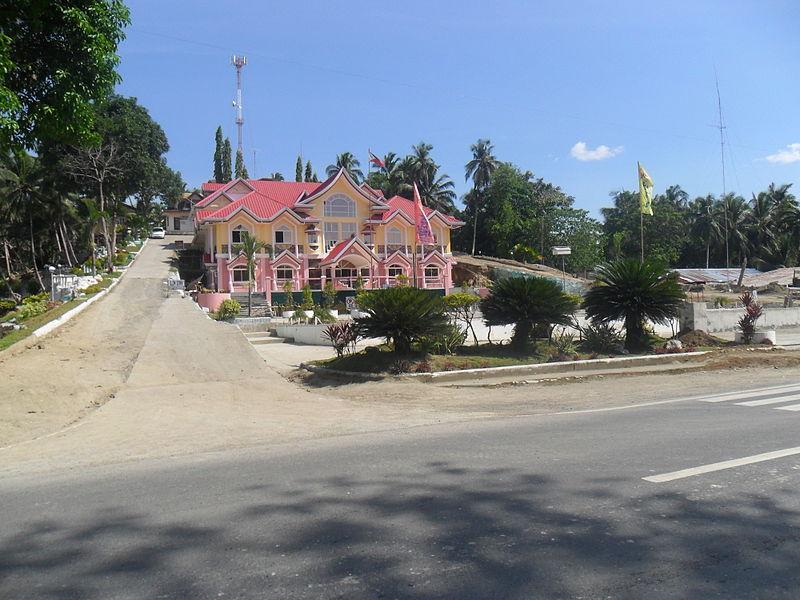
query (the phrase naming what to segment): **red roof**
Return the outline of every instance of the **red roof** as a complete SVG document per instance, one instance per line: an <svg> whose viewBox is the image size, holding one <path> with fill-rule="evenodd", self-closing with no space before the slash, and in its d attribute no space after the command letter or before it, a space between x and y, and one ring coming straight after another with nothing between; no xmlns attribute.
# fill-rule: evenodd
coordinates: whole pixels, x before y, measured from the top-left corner
<svg viewBox="0 0 800 600"><path fill-rule="evenodd" d="M350 243L351 239L346 240L342 241L335 245L326 255L322 260L323 263L330 259L333 259Z"/></svg>
<svg viewBox="0 0 800 600"><path fill-rule="evenodd" d="M329 184L335 175L322 183L252 180L245 181L256 190L217 210L197 210L195 214L198 221L208 218L219 219L225 218L243 205L260 219L273 219L283 208L294 208L296 199L302 194L311 195ZM414 202L398 195L386 201L390 209L379 214L375 214L370 218L384 220L397 210L413 221L415 215ZM219 192L231 183L206 182L202 184L202 190L212 193L197 204L196 208L207 206L213 199L219 196ZM446 221L455 224L462 223L456 217L439 213ZM428 216L435 211L425 206L425 212ZM373 190L364 184L368 192ZM306 218L303 214L299 218Z"/></svg>

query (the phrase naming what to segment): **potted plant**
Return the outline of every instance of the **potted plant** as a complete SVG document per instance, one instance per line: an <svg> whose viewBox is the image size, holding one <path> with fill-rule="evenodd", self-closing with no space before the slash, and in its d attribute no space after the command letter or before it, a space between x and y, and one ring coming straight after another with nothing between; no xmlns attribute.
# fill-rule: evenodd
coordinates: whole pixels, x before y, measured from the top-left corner
<svg viewBox="0 0 800 600"><path fill-rule="evenodd" d="M334 307L336 300L336 291L331 281L327 281L323 287L322 296L322 307L328 311L334 318L338 316L338 311L332 307Z"/></svg>
<svg viewBox="0 0 800 600"><path fill-rule="evenodd" d="M302 291L302 302L301 307L307 319L312 319L314 316L314 305L312 291L309 284L305 284Z"/></svg>
<svg viewBox="0 0 800 600"><path fill-rule="evenodd" d="M295 314L293 294L292 295L293 287L293 283L290 281L286 281L283 285L283 291L285 292L286 296L285 304L283 306L282 317L287 318L292 318Z"/></svg>
<svg viewBox="0 0 800 600"><path fill-rule="evenodd" d="M745 313L739 320L737 326L739 330L735 335L735 342L746 344L762 344L764 343L775 344L776 340L776 334L774 330L756 331L756 322L763 314L763 308L752 292L747 291L742 294L740 299L745 309Z"/></svg>

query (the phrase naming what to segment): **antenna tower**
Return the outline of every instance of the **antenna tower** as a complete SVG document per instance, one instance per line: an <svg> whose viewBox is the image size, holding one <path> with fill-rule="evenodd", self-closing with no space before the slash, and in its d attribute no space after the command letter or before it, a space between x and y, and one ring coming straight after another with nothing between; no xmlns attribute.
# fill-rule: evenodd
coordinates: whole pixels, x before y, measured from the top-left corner
<svg viewBox="0 0 800 600"><path fill-rule="evenodd" d="M237 93L233 105L236 110L236 117L235 121L237 126L237 152L243 152L243 137L242 133L244 120L243 115L242 90L241 77L242 68L246 65L247 61L245 56L232 55L231 59L231 63L236 70Z"/></svg>
<svg viewBox="0 0 800 600"><path fill-rule="evenodd" d="M722 180L722 193L725 237L726 269L726 281L729 277L730 262L729 247L729 240L728 219L727 206L725 205L726 187L724 147L724 131L726 128L723 122L720 94L717 75L715 70L715 84L718 103L718 123L715 127L719 130L720 136L721 166Z"/></svg>

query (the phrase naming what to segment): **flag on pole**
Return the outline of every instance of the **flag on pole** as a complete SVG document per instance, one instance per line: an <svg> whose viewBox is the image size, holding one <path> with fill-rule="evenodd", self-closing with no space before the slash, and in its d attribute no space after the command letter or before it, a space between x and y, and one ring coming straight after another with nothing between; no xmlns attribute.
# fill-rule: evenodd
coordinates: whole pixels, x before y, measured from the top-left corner
<svg viewBox="0 0 800 600"><path fill-rule="evenodd" d="M369 155L369 160L370 164L372 164L380 168L385 168L385 163L379 157L374 154L370 150L368 151Z"/></svg>
<svg viewBox="0 0 800 600"><path fill-rule="evenodd" d="M416 237L419 242L423 244L434 244L435 240L431 228L427 215L426 216L416 182L414 184L414 205L415 215Z"/></svg>
<svg viewBox="0 0 800 600"><path fill-rule="evenodd" d="M653 215L653 182L650 176L642 165L637 162L638 170L640 201L640 211L642 214Z"/></svg>

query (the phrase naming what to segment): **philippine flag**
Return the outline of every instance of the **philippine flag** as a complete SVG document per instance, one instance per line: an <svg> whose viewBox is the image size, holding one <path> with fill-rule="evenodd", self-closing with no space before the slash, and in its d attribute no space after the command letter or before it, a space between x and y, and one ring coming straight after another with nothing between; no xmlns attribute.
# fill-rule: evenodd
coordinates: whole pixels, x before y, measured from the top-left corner
<svg viewBox="0 0 800 600"><path fill-rule="evenodd" d="M379 167L380 168L385 168L385 163L378 157L370 151L369 152L369 162Z"/></svg>

